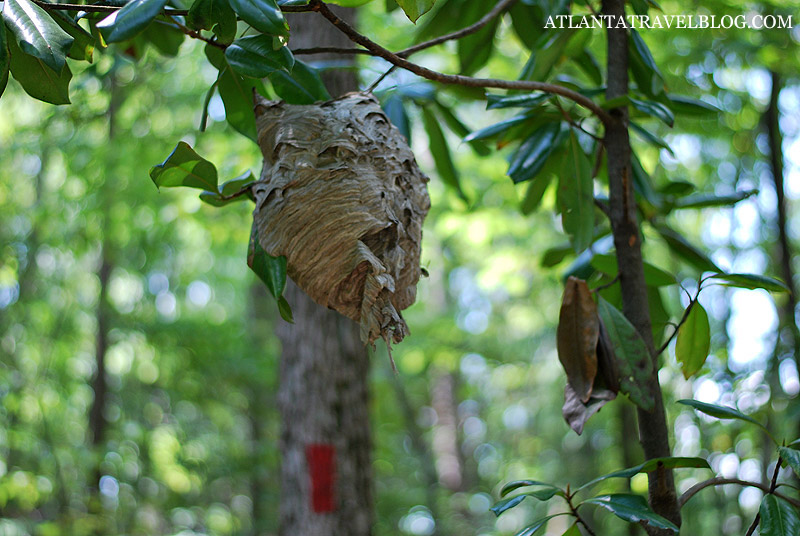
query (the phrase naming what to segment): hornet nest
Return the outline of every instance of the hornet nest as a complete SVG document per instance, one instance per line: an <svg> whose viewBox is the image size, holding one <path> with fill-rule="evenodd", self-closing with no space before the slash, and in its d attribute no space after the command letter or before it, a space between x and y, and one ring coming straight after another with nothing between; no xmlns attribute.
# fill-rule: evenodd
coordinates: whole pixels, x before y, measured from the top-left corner
<svg viewBox="0 0 800 536"><path fill-rule="evenodd" d="M289 276L315 301L360 323L362 341L371 344L378 338L400 342L409 332L400 312L414 302L420 273L421 226L430 206L426 185L429 179L421 172L405 139L383 112L374 96L361 93L351 93L337 99L312 105L292 105L256 96L258 142L264 157L263 171L253 190L256 202L254 217L260 245L271 256L287 256Z"/></svg>

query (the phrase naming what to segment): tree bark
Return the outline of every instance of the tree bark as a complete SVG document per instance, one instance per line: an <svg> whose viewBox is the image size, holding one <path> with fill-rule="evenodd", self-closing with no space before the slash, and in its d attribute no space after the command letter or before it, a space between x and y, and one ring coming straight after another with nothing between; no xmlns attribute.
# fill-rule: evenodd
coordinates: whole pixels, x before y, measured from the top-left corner
<svg viewBox="0 0 800 536"><path fill-rule="evenodd" d="M315 303L289 280L285 294L293 310L295 325L281 322L276 330L283 346L281 358L278 403L282 423L280 446L282 459L281 476L280 535L349 536L367 536L371 534L373 522L373 496L368 391L369 355L360 340L358 326L350 320ZM318 18L302 15L288 19L292 30L292 47L319 46L350 46L335 28ZM322 74L331 95L358 90L354 70L339 70ZM343 18L353 18L353 10L337 10Z"/></svg>
<svg viewBox="0 0 800 536"><path fill-rule="evenodd" d="M624 106L612 110L613 121L607 125L604 141L608 158L610 216L618 262L624 314L640 334L653 357L654 372L646 382L646 387L656 400L653 409L649 411L637 408L641 443L646 459L670 456L669 433L658 376L658 360L654 349L641 250L641 240L632 185L631 154L628 126L628 109ZM610 100L628 94L628 33L627 29L610 26L607 31L607 86L606 99ZM681 518L671 469L649 472L649 501L653 510L679 526ZM625 0L603 0L603 14L616 18L624 17ZM673 531L648 528L648 534L669 536Z"/></svg>

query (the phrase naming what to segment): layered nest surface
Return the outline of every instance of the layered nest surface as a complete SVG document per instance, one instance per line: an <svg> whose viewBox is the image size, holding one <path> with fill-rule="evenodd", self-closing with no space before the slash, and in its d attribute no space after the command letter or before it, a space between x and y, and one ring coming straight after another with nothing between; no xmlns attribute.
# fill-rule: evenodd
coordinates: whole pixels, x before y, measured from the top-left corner
<svg viewBox="0 0 800 536"><path fill-rule="evenodd" d="M421 172L405 139L385 115L374 96L361 93L351 93L337 99L312 105L292 105L256 97L256 113L259 145L265 158L262 174L253 191L256 201L254 215L260 244L269 255L288 257L288 275L315 301L360 323L362 342L373 343L378 337L399 343L409 330L400 313L414 302L419 278L422 224L430 206L426 185L429 179Z"/></svg>

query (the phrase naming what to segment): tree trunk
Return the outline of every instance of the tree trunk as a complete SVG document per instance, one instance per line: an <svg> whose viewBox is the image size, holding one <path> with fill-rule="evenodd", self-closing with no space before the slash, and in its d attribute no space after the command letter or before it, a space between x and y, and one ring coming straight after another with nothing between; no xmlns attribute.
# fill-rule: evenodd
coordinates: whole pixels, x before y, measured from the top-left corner
<svg viewBox="0 0 800 536"><path fill-rule="evenodd" d="M658 360L654 349L641 250L641 237L637 220L636 205L631 183L631 153L628 129L628 109L623 106L610 111L614 120L607 126L604 141L608 158L610 216L618 263L623 302L623 312L642 337L653 357L654 367L653 373L646 383L647 390L653 395L655 402L653 409L648 412L638 407L638 418L641 445L647 459L670 456L669 433L658 376ZM606 99L610 100L628 93L628 30L610 25L607 31L608 54ZM649 473L649 502L654 511L679 525L681 520L672 471L663 469ZM625 0L603 0L603 14L616 18L624 17ZM648 528L648 534L669 536L673 531Z"/></svg>
<svg viewBox="0 0 800 536"><path fill-rule="evenodd" d="M282 343L278 403L282 425L280 447L282 459L281 476L280 535L285 536L305 535L324 536L369 536L373 523L373 500L368 393L369 355L360 340L358 326L350 320L315 303L289 280L285 295L293 310L295 324L279 323L277 333ZM292 30L292 47L323 46L350 46L341 41L341 35L322 19L301 15L289 19ZM324 73L323 79L333 96L358 89L354 71L347 70ZM352 19L352 10L338 10L341 16Z"/></svg>

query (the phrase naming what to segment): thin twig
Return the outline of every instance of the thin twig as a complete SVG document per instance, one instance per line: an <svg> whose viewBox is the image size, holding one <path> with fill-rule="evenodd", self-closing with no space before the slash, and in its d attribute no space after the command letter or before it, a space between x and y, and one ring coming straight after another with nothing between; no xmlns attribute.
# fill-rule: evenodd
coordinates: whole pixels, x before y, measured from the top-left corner
<svg viewBox="0 0 800 536"><path fill-rule="evenodd" d="M594 205L598 208L604 213L606 217L610 218L611 214L610 213L610 209L607 203L603 200L596 198L594 198Z"/></svg>
<svg viewBox="0 0 800 536"><path fill-rule="evenodd" d="M468 87L515 89L544 92L564 96L591 111L604 123L611 123L613 120L611 115L586 96L565 87L554 84L533 81L474 78L460 75L450 75L431 70L409 61L379 45L357 31L331 11L325 3L319 0L311 0L310 5L352 41L362 46L390 63L427 79L446 84L460 85Z"/></svg>
<svg viewBox="0 0 800 536"><path fill-rule="evenodd" d="M610 287L619 281L620 277L618 273L611 281L603 285L601 285L593 289L593 292L598 292Z"/></svg>
<svg viewBox="0 0 800 536"><path fill-rule="evenodd" d="M581 125L572 119L568 112L564 109L557 97L553 99L555 105L559 110L562 116L568 124L574 128L583 132L591 137L596 141L602 144L604 140L593 133L588 131ZM594 177L595 173L591 176Z"/></svg>
<svg viewBox="0 0 800 536"><path fill-rule="evenodd" d="M173 17L170 17L169 23L188 36L205 42L217 48L224 50L229 46L212 39L204 36L199 32L186 27Z"/></svg>
<svg viewBox="0 0 800 536"><path fill-rule="evenodd" d="M495 18L511 7L517 0L501 0L486 15L473 24L460 30L455 31L418 44L405 49L397 53L398 57L406 58L412 54L420 51L440 44L450 40L459 39L476 32L480 30Z"/></svg>
<svg viewBox="0 0 800 536"><path fill-rule="evenodd" d="M695 495L700 491L708 487L721 485L732 484L748 487L754 487L760 489L765 493L769 493L770 487L762 483L755 482L732 478L727 478L715 477L694 485L681 495L678 504L682 507ZM771 493L797 507L800 507L800 500L788 496L777 491Z"/></svg>
<svg viewBox="0 0 800 536"><path fill-rule="evenodd" d="M775 469L772 476L771 482L769 488L767 492L769 494L776 494L777 480L782 462L782 458L779 456L776 462ZM752 536L760 521L760 510L756 515L745 536Z"/></svg>
<svg viewBox="0 0 800 536"><path fill-rule="evenodd" d="M365 91L366 93L370 93L374 91L376 87L392 73L397 67L393 64L389 69L382 74L373 82L369 85Z"/></svg>
<svg viewBox="0 0 800 536"><path fill-rule="evenodd" d="M753 521L745 535L746 536L752 536L760 521L760 512L758 512L755 517Z"/></svg>
<svg viewBox="0 0 800 536"><path fill-rule="evenodd" d="M373 53L365 49L352 48L334 47L315 47L311 48L304 48L292 49L291 52L295 55L329 54L335 54L346 55L350 54L357 55L368 55L373 56Z"/></svg>
<svg viewBox="0 0 800 536"><path fill-rule="evenodd" d="M605 147L603 143L599 143L597 146L597 154L596 154L594 167L592 171L592 178L596 177L598 174L602 165L602 158ZM607 210L606 213L607 215L611 215Z"/></svg>
<svg viewBox="0 0 800 536"><path fill-rule="evenodd" d="M683 314L682 317L675 327L674 331L672 332L670 336L658 350L657 350L655 355L657 356L664 352L667 348L671 342L676 336L680 327L685 323L688 317L691 310L697 302L701 288L702 288L702 284L699 284L697 292L693 298L690 297L690 302Z"/></svg>
<svg viewBox="0 0 800 536"><path fill-rule="evenodd" d="M597 536L596 534L589 526L579 513L577 509L572 502L572 498L574 494L570 494L568 487L565 497L567 503L571 511L572 515L576 518L576 522L583 525L587 533L591 536Z"/></svg>

